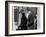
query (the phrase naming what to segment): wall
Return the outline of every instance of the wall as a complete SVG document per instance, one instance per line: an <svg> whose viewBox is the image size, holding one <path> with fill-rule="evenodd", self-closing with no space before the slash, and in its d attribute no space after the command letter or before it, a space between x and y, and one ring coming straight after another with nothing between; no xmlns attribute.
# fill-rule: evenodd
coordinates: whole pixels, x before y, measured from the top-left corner
<svg viewBox="0 0 46 37"><path fill-rule="evenodd" d="M0 37L5 37L5 0L0 0ZM45 32L45 34L40 34L40 35L24 35L24 36L6 36L6 37L46 37L46 32ZM29 2L44 2L46 7L46 0L17 0L17 1L29 1ZM46 13L45 13L45 21L46 21ZM46 23L45 23L45 26L46 26ZM45 8L46 9L46 8ZM46 30L45 31L46 31Z"/></svg>

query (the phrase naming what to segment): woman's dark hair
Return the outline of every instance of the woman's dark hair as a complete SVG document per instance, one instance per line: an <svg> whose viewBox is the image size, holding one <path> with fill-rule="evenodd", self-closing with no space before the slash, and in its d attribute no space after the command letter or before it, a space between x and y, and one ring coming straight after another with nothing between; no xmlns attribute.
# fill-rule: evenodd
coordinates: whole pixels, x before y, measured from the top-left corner
<svg viewBox="0 0 46 37"><path fill-rule="evenodd" d="M22 13L22 15L25 15L25 13Z"/></svg>

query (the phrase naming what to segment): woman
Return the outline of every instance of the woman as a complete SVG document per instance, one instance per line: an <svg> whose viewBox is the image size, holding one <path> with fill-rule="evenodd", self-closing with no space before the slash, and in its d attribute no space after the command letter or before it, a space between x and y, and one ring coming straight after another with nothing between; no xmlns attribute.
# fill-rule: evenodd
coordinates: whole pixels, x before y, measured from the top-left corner
<svg viewBox="0 0 46 37"><path fill-rule="evenodd" d="M22 30L27 30L27 25L26 27L27 21L27 17L26 19L25 13L22 13L21 24L20 25Z"/></svg>

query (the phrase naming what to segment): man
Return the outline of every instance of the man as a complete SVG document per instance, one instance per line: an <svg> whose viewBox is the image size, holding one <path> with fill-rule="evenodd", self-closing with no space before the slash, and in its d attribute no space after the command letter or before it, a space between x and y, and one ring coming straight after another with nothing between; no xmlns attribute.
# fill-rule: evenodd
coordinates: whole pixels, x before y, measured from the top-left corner
<svg viewBox="0 0 46 37"><path fill-rule="evenodd" d="M29 29L34 29L34 17L31 11L30 10L30 14L28 16L28 25Z"/></svg>

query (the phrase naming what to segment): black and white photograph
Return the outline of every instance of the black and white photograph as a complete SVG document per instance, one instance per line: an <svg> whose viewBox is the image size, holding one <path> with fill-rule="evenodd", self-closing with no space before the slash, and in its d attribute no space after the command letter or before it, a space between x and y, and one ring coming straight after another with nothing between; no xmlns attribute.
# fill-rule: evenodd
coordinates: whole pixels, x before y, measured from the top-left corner
<svg viewBox="0 0 46 37"><path fill-rule="evenodd" d="M14 9L14 13L13 20L14 18L13 23L14 23L13 26L13 30L33 30L37 29L37 7L23 7L15 6ZM14 29L14 27L15 27L15 28Z"/></svg>
<svg viewBox="0 0 46 37"><path fill-rule="evenodd" d="M40 34L44 34L45 32L45 4L44 3L36 2L29 2L15 1L6 1L5 4L5 35L8 36L22 35L31 35Z"/></svg>

